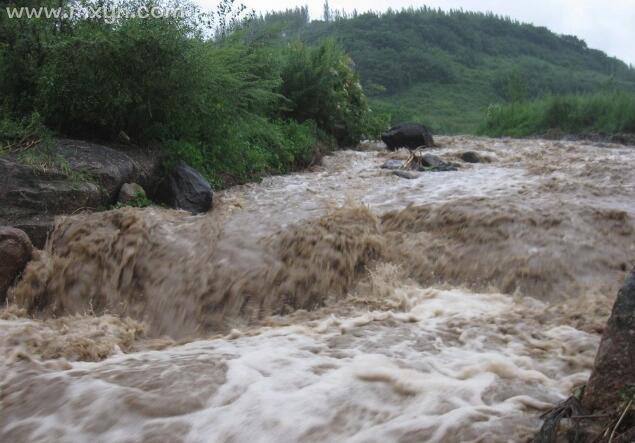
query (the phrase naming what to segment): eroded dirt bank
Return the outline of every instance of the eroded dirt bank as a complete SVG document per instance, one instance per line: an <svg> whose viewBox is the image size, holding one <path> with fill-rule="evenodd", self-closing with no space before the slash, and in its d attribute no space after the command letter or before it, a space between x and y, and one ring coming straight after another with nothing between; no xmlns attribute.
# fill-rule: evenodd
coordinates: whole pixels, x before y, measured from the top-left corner
<svg viewBox="0 0 635 443"><path fill-rule="evenodd" d="M575 385L586 381L612 300L635 256L635 175L632 170L635 150L624 146L587 143L446 137L431 152L462 165L458 172L429 172L414 180L404 180L379 167L388 156L407 156L371 150L338 152L315 171L267 179L262 184L237 187L223 193L217 210L199 218L163 209L126 209L61 219L47 248L29 266L0 322L0 345L9 357L1 366L3 404L0 435L13 441L103 438L160 441L234 441L287 439L291 441L349 440L354 441L521 441L537 429L536 413L568 395ZM471 149L487 161L477 164L461 163L458 155Z"/></svg>

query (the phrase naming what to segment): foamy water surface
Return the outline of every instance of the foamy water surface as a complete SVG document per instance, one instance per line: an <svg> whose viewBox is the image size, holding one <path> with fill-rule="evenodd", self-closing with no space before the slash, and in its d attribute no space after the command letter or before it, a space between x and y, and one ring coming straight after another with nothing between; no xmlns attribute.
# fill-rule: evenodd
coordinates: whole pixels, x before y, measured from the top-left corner
<svg viewBox="0 0 635 443"><path fill-rule="evenodd" d="M383 251L367 262L343 295L334 290L315 308L276 311L254 323L238 316L227 322L229 330L198 330L198 336L179 344L164 337L148 337L139 332L146 317L130 320L82 314L67 321L7 314L0 322L0 344L7 357L0 364L0 441L304 442L341 441L358 442L492 442L525 441L540 427L539 415L586 381L593 363L601 329L624 266L633 265L634 182L631 170L635 155L631 148L572 142L493 140L464 137L443 137L434 152L453 162L465 150L475 150L488 162L464 165L456 172L423 173L419 179L405 180L379 168L388 154L374 150L338 152L313 171L273 178L221 192L222 225L216 238L202 238L201 217L169 216L162 229L169 242L219 242L209 261L223 259L226 268L269 260L269 250L258 247L291 227L316 220L339 207L363 204L377 217ZM104 354L84 362L63 350L71 340L74 347L104 345ZM385 216L410 206L422 205L423 211ZM524 279L523 285L505 285L509 275ZM585 271L585 275L566 275L559 267ZM55 333L62 341L45 344L45 338ZM147 219L164 216L150 208ZM196 315L204 315L210 309L207 303ZM335 241L335 250L348 247ZM198 260L193 251L187 260Z"/></svg>

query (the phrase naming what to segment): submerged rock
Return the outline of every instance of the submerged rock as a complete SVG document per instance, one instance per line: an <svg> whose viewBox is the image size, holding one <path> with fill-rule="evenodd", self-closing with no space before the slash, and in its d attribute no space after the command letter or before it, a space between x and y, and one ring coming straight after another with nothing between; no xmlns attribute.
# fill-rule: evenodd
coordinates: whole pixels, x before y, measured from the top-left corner
<svg viewBox="0 0 635 443"><path fill-rule="evenodd" d="M402 147L413 149L420 147L430 147L434 146L434 143L432 135L430 131L422 125L413 123L404 123L393 127L381 135L381 138L389 150L395 150Z"/></svg>
<svg viewBox="0 0 635 443"><path fill-rule="evenodd" d="M480 163L482 160L478 154L479 153L477 153L473 151L467 151L462 153L461 153L460 157L464 162L471 163Z"/></svg>
<svg viewBox="0 0 635 443"><path fill-rule="evenodd" d="M5 226L0 226L0 302L4 302L9 288L13 283L18 275L23 271L27 263L31 260L33 247L29 238L25 232L19 229Z"/></svg>
<svg viewBox="0 0 635 443"><path fill-rule="evenodd" d="M424 154L421 158L421 165L425 167L440 167L448 165L448 163L442 160L437 156L432 154Z"/></svg>
<svg viewBox="0 0 635 443"><path fill-rule="evenodd" d="M213 192L210 185L201 174L184 162L179 162L161 183L158 190L157 199L173 208L186 210L196 214L206 212L212 207Z"/></svg>
<svg viewBox="0 0 635 443"><path fill-rule="evenodd" d="M635 270L632 270L619 292L605 330L597 353L593 370L585 390L583 401L585 407L593 411L604 411L615 410L628 394L627 390L635 391ZM635 392L630 392L631 397Z"/></svg>
<svg viewBox="0 0 635 443"><path fill-rule="evenodd" d="M381 168L384 169L391 169L389 170L399 169L403 167L404 163L402 160L388 159L382 164Z"/></svg>
<svg viewBox="0 0 635 443"><path fill-rule="evenodd" d="M417 173L412 171L402 170L395 170L394 169L393 174L399 177L407 179L415 179L421 176Z"/></svg>
<svg viewBox="0 0 635 443"><path fill-rule="evenodd" d="M430 154L425 154L419 158L419 165L418 170L423 171L431 171L435 172L446 171L456 171L457 167L450 163L444 161L437 156Z"/></svg>

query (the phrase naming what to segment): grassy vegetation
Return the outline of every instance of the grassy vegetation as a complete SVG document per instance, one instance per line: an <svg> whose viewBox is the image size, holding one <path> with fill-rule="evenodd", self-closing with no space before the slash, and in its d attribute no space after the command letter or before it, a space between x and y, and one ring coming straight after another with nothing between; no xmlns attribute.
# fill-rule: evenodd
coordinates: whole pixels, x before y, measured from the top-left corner
<svg viewBox="0 0 635 443"><path fill-rule="evenodd" d="M140 194L135 196L135 198L125 203L119 202L111 206L112 209L116 209L124 207L130 207L143 208L155 205L155 203L150 200L145 194Z"/></svg>
<svg viewBox="0 0 635 443"><path fill-rule="evenodd" d="M247 20L244 9L227 0L223 0L217 12L202 16L190 0L85 0L24 0L18 6L116 7L133 10L142 5L170 5L193 11L187 16L136 19L132 14L115 20L8 19L4 10L0 11L0 152L21 149L53 134L86 139L115 140L123 134L139 145L158 146L167 163L183 159L204 174L217 188L310 165L319 154L338 145L353 144L362 137L377 135L390 124L409 120L425 123L436 133L475 133L523 135L558 128L565 132L594 131L612 132L632 130L632 96L627 92L577 97L608 89L635 92L635 69L594 49L575 37L557 35L547 30L489 14L454 11L448 13L428 8L348 15L335 13L311 22L306 7ZM486 123L478 127L487 111Z"/></svg>
<svg viewBox="0 0 635 443"><path fill-rule="evenodd" d="M517 102L504 105L494 105L489 107L484 121L478 131L481 134L491 136L525 136L537 134L543 134L555 130L566 134L597 133L611 134L620 133L635 133L635 94L616 91L617 92L584 95L552 96L533 101Z"/></svg>
<svg viewBox="0 0 635 443"><path fill-rule="evenodd" d="M371 108L385 114L389 115L392 123L407 121L423 122L432 129L434 133L455 134L468 134L475 133L479 123L483 118L484 112L490 104L499 100L487 93L478 81L474 80L459 84L445 84L432 86L425 84L415 85L407 91L401 92L388 97L374 97L370 99Z"/></svg>
<svg viewBox="0 0 635 443"><path fill-rule="evenodd" d="M243 182L268 174L283 172L309 164L319 152L341 144L354 144L362 135L377 132L382 121L369 113L368 104L350 58L338 44L328 38L313 45L297 42L279 47L261 39L248 38L243 8L228 0L223 1L216 12L205 16L188 0L165 1L145 0L90 0L79 3L71 0L29 0L19 2L19 6L35 7L44 6L104 7L136 10L140 5L177 7L193 12L187 16L136 18L131 13L115 20L24 19L9 20L4 9L0 13L0 145L8 150L29 145L44 127L56 134L77 138L113 140L123 134L138 145L159 146L167 161L184 160L202 172L217 187Z"/></svg>
<svg viewBox="0 0 635 443"><path fill-rule="evenodd" d="M48 142L51 140L51 133L43 123L40 115L36 111L30 114L21 118L16 118L5 113L0 112L0 155L27 147L43 141Z"/></svg>
<svg viewBox="0 0 635 443"><path fill-rule="evenodd" d="M310 21L306 7L260 16L252 25L254 35L275 37L282 45L295 38L314 44L328 37L337 39L354 61L373 109L390 112L393 124L408 119L426 123L435 133L474 133L490 104L543 97L549 95L592 93L603 90L608 83L627 91L635 91L635 70L619 60L589 47L577 37L557 35L545 28L521 23L506 17L463 11L445 11L423 7L378 13L372 12L346 14L335 11L320 20Z"/></svg>
<svg viewBox="0 0 635 443"><path fill-rule="evenodd" d="M87 172L74 169L64 157L56 153L53 148L54 140L52 132L44 124L41 117L36 111L21 119L12 118L9 114L0 115L0 156L11 154L22 164L31 167L35 174L59 174L76 183L94 180L92 176Z"/></svg>

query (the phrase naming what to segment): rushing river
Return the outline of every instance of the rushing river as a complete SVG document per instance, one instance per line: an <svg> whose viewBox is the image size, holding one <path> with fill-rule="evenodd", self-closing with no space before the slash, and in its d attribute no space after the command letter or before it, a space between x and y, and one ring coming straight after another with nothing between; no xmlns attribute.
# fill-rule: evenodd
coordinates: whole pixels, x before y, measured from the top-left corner
<svg viewBox="0 0 635 443"><path fill-rule="evenodd" d="M61 219L47 246L30 265L0 317L0 346L5 357L0 363L0 441L243 442L459 442L526 441L540 425L539 414L567 396L587 380L605 320L626 271L635 264L635 149L618 145L534 140L495 140L466 137L438 137L439 147L429 151L461 165L458 171L425 173L409 181L379 167L388 158L405 158L407 152L387 153L370 144L359 151L339 151L311 171L266 179L261 183L236 187L216 195L216 209L201 217L157 208L122 209ZM474 150L485 160L477 165L460 162L459 153Z"/></svg>

